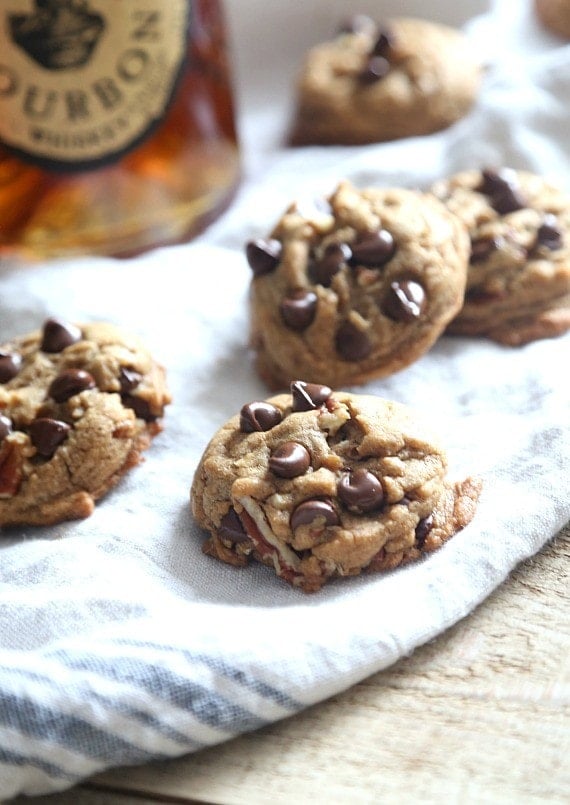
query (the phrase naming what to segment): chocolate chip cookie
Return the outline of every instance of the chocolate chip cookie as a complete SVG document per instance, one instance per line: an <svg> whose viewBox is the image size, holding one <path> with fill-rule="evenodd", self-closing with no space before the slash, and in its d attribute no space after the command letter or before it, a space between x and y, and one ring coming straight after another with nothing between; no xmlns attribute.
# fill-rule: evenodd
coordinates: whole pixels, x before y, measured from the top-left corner
<svg viewBox="0 0 570 805"><path fill-rule="evenodd" d="M299 376L337 388L393 373L407 366L426 352L461 308L466 281L469 241L464 225L431 195L405 189L358 189L343 180L328 199L317 202L314 208L292 203L267 239L250 240L246 245L246 255L253 274L250 290L250 339L257 370L270 389L281 390Z"/></svg>
<svg viewBox="0 0 570 805"><path fill-rule="evenodd" d="M539 339L557 336L570 329L570 196L541 177L529 172L503 168L465 171L437 183L432 191L469 229L471 240L471 253L464 307L447 328L447 333L485 337L506 345L517 346Z"/></svg>
<svg viewBox="0 0 570 805"><path fill-rule="evenodd" d="M21 524L42 525L86 517L92 513L95 501L117 483L123 474L140 462L142 452L162 429L162 418L170 397L165 384L165 372L136 338L107 323L78 324L52 318L45 321L42 329L0 345L0 526Z"/></svg>
<svg viewBox="0 0 570 805"><path fill-rule="evenodd" d="M300 70L295 90L296 102L289 140L292 145L323 144L365 144L431 133L445 128L466 115L474 103L480 90L482 70L464 34L453 28L415 18L394 18L381 27L362 14L345 24L334 39L316 46L309 51Z"/></svg>
<svg viewBox="0 0 570 805"><path fill-rule="evenodd" d="M565 39L570 39L570 3L566 0L535 0L534 4L536 13L542 24L551 32Z"/></svg>
<svg viewBox="0 0 570 805"><path fill-rule="evenodd" d="M435 550L473 519L482 482L471 477L455 483L447 479L447 456L438 439L410 408L378 397L331 391L330 387L299 381L292 382L289 393L248 403L213 436L200 461L191 487L191 507L195 519L210 535L202 547L205 553L239 568L254 559L274 569L277 575L293 586L308 592L318 591L328 579L390 569Z"/></svg>

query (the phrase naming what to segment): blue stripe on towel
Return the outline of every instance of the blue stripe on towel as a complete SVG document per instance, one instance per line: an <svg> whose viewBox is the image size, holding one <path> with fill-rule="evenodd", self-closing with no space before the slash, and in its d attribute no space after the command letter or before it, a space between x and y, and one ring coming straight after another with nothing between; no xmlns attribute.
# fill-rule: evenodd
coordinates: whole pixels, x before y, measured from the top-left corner
<svg viewBox="0 0 570 805"><path fill-rule="evenodd" d="M209 726L235 734L244 731L257 729L270 723L273 719L263 719L205 686L174 673L165 667L152 665L130 658L115 657L108 659L95 656L72 657L63 651L55 651L48 656L59 659L66 667L98 673L107 678L134 684L167 701L193 714L197 720Z"/></svg>
<svg viewBox="0 0 570 805"><path fill-rule="evenodd" d="M201 654L195 654L183 649L167 645L123 639L114 640L115 645L148 648L165 653L178 653L188 661L202 664L237 683L253 691L262 697L274 702L285 708L295 712L301 709L305 706L291 697L287 693L272 686L252 676L247 672L228 664L221 657L213 657Z"/></svg>
<svg viewBox="0 0 570 805"><path fill-rule="evenodd" d="M23 755L15 751L0 748L0 763L19 767L28 766L39 769L52 778L62 780L75 781L78 776L69 774L58 766L50 762L45 761L32 755Z"/></svg>
<svg viewBox="0 0 570 805"><path fill-rule="evenodd" d="M64 747L72 752L102 760L115 762L118 757L133 762L144 762L168 756L160 753L150 753L123 739L103 730L76 716L59 712L38 702L13 694L3 693L0 697L0 723L34 739L46 740Z"/></svg>
<svg viewBox="0 0 570 805"><path fill-rule="evenodd" d="M169 725L161 722L153 715L131 706L123 704L120 698L112 699L87 687L84 694L85 700L96 702L102 706L111 716L115 713L137 721L145 726L153 728L157 732L169 739L187 746L189 751L202 748L207 744L190 739L188 735L180 732ZM61 685L54 683L53 677L23 668L10 668L0 665L0 676L14 674L19 678L25 678L49 685L52 691L61 689ZM76 687L75 692L81 694L83 690Z"/></svg>

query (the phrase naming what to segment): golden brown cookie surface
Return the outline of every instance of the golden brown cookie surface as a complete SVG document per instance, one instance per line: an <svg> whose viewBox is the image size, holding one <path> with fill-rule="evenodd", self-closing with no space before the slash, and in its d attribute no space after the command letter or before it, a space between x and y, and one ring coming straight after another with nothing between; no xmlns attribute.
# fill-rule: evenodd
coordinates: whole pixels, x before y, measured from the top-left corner
<svg viewBox="0 0 570 805"><path fill-rule="evenodd" d="M164 408L170 401L163 368L156 363L138 339L107 323L76 324L49 318L40 330L0 345L0 526L20 524L42 525L89 516L96 500L116 484L123 474L141 460L141 453L161 430Z"/></svg>
<svg viewBox="0 0 570 805"><path fill-rule="evenodd" d="M541 177L526 171L516 171L506 168L501 170L465 171L437 183L432 190L464 223L469 230L472 246L464 306L448 327L447 332L463 335L479 335L512 346L559 335L570 329L570 196Z"/></svg>
<svg viewBox="0 0 570 805"><path fill-rule="evenodd" d="M465 36L457 30L421 19L395 18L381 28L368 18L358 17L332 40L316 46L310 50L301 69L296 89L297 103L290 139L293 145L320 144L365 144L430 133L443 129L468 113L479 92L482 70Z"/></svg>
<svg viewBox="0 0 570 805"><path fill-rule="evenodd" d="M283 389L299 375L336 388L391 374L411 364L430 348L462 305L466 280L469 240L463 225L434 196L410 190L373 188L358 190L345 180L321 207L308 212L293 203L266 240L247 243L246 253L253 273L250 291L250 340L259 374L272 390Z"/></svg>
<svg viewBox="0 0 570 805"><path fill-rule="evenodd" d="M191 507L197 523L211 534L204 546L205 552L235 566L244 566L252 557L274 568L278 576L307 592L318 590L329 578L389 569L437 548L473 518L480 489L480 481L470 478L454 484L447 479L447 456L437 437L405 406L373 396L334 392L326 386L294 381L290 392L247 404L215 434L205 450L194 477L191 492Z"/></svg>

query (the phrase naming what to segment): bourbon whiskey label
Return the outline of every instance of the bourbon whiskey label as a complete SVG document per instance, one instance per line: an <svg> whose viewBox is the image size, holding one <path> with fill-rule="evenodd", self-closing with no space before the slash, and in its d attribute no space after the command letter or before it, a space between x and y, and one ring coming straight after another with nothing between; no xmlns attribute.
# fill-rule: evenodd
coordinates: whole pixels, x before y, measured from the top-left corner
<svg viewBox="0 0 570 805"><path fill-rule="evenodd" d="M0 141L32 162L57 169L77 170L112 162L142 142L162 119L172 97L187 51L190 0L0 0Z"/></svg>

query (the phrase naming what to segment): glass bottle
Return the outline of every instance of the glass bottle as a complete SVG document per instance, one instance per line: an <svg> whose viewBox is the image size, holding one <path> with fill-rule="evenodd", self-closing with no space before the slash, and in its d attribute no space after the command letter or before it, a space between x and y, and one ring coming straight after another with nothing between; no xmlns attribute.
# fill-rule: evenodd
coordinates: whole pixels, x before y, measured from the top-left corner
<svg viewBox="0 0 570 805"><path fill-rule="evenodd" d="M0 258L47 258L86 253L129 256L159 245L184 241L198 234L227 207L239 182L240 167L223 8L217 0L2 0L0 15Z"/></svg>

